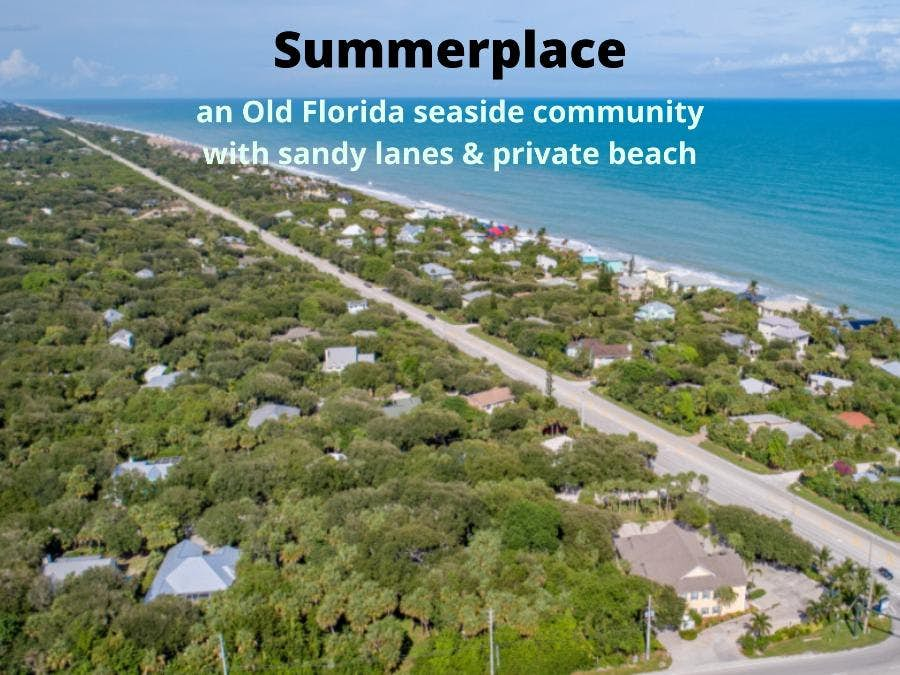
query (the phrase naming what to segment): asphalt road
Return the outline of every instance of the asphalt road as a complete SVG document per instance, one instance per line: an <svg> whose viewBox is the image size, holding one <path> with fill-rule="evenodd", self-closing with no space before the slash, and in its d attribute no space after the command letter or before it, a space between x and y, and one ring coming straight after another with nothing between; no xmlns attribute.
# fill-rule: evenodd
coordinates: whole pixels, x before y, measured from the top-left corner
<svg viewBox="0 0 900 675"><path fill-rule="evenodd" d="M828 546L837 559L851 558L860 563L887 567L899 573L900 545L877 536L791 493L779 482L742 469L708 452L686 438L672 433L590 392L587 384L554 377L554 394L559 403L580 411L584 423L607 433L632 433L659 446L655 470L661 473L694 472L708 476L709 498L719 503L746 506L771 516L790 520L796 533L818 546ZM363 280L265 230L223 208L187 191L155 173L77 135L66 131L86 145L112 158L171 191L199 208L233 223L245 232L257 234L262 241L280 253L302 260L324 273L331 274L362 297L389 305L473 357L484 358L498 366L510 378L524 382L543 390L547 374L543 369L468 332L468 327L428 318L426 311L378 288L366 286ZM900 637L894 636L879 646L860 651L810 657L791 657L789 668L793 675L804 673L872 673L900 672ZM749 662L717 672L786 672L786 665L779 671L778 658ZM888 586L897 606L900 586L895 578ZM863 669L869 660L872 670Z"/></svg>

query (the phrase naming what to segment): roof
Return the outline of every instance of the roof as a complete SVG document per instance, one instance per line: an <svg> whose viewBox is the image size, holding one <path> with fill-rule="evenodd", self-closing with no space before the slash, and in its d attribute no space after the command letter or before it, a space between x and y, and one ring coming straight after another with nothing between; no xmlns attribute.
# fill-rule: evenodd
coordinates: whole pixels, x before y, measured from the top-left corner
<svg viewBox="0 0 900 675"><path fill-rule="evenodd" d="M177 457L168 457L153 461L141 460L136 461L131 459L116 466L112 473L113 478L121 476L126 473L131 472L135 472L142 475L151 482L166 478L170 469L182 459Z"/></svg>
<svg viewBox="0 0 900 675"><path fill-rule="evenodd" d="M636 315L638 317L669 316L675 317L675 309L669 305L665 303L657 301L653 301L645 304L638 308Z"/></svg>
<svg viewBox="0 0 900 675"><path fill-rule="evenodd" d="M465 397L466 400L471 406L482 409L491 406L514 401L515 397L509 387L496 387L491 389L473 394Z"/></svg>
<svg viewBox="0 0 900 675"><path fill-rule="evenodd" d="M133 333L124 329L120 329L110 337L108 341L110 345L114 345L123 346L130 349L133 344Z"/></svg>
<svg viewBox="0 0 900 675"><path fill-rule="evenodd" d="M758 428L762 426L775 430L776 429L784 432L788 437L789 442L795 441L810 435L818 439L822 438L805 425L799 422L795 422L775 414L767 413L761 414L751 414L731 417L731 421L742 420L752 429Z"/></svg>
<svg viewBox="0 0 900 675"><path fill-rule="evenodd" d="M426 263L421 265L420 264L420 269L426 274L431 277L452 276L453 272L449 269L437 263Z"/></svg>
<svg viewBox="0 0 900 675"><path fill-rule="evenodd" d="M271 420L276 420L282 416L293 417L300 415L300 409L296 407L271 403L266 403L252 412L248 420L248 427L252 429L256 429L264 423Z"/></svg>
<svg viewBox="0 0 900 675"><path fill-rule="evenodd" d="M52 586L63 582L69 576L79 576L91 568L109 568L116 569L116 564L114 560L96 555L63 557L55 560L47 559L44 563L42 570L43 575L49 579Z"/></svg>
<svg viewBox="0 0 900 675"><path fill-rule="evenodd" d="M326 369L341 369L358 361L358 351L356 346L348 346L346 347L330 347L325 350L325 365Z"/></svg>
<svg viewBox="0 0 900 675"><path fill-rule="evenodd" d="M274 335L269 339L273 342L288 342L297 340L301 340L308 337L320 337L318 331L302 326L294 326L284 333L279 335Z"/></svg>
<svg viewBox="0 0 900 675"><path fill-rule="evenodd" d="M183 374L180 372L173 372L165 374L158 375L149 379L142 387L145 388L167 390L172 387Z"/></svg>
<svg viewBox="0 0 900 675"><path fill-rule="evenodd" d="M743 563L738 555L732 551L711 554L704 551L696 534L688 531L671 522L654 533L615 537L614 542L619 555L630 563L632 573L672 587L679 593L713 590L721 586L745 586L747 581Z"/></svg>
<svg viewBox="0 0 900 675"><path fill-rule="evenodd" d="M396 400L382 408L382 412L388 417L393 418L399 417L407 413L422 404L422 399L417 396L408 397Z"/></svg>
<svg viewBox="0 0 900 675"><path fill-rule="evenodd" d="M837 418L853 429L859 430L873 425L871 418L861 412L853 411L848 411L837 414Z"/></svg>
<svg viewBox="0 0 900 675"><path fill-rule="evenodd" d="M567 435L563 434L564 435L558 435L543 441L541 445L552 452L557 453L572 443L573 439Z"/></svg>
<svg viewBox="0 0 900 675"><path fill-rule="evenodd" d="M222 547L212 553L205 553L201 547L188 540L184 540L168 550L145 598L146 603L161 595L175 595L190 596L205 595L228 588L235 580L236 573L235 569L240 553L238 549L228 546Z"/></svg>
<svg viewBox="0 0 900 675"><path fill-rule="evenodd" d="M622 275L618 278L617 283L620 288L637 289L643 288L647 282L645 278L641 276Z"/></svg>
<svg viewBox="0 0 900 675"><path fill-rule="evenodd" d="M729 345L739 349L744 347L748 339L746 335L726 331L721 336L722 341Z"/></svg>
<svg viewBox="0 0 900 675"><path fill-rule="evenodd" d="M791 318L778 316L764 316L759 319L758 324L761 325L765 325L773 327L780 327L790 329L800 330L800 326L798 322Z"/></svg>
<svg viewBox="0 0 900 675"><path fill-rule="evenodd" d="M461 299L466 302L471 302L477 299L482 297L486 297L492 295L492 291L488 290L477 290L462 295Z"/></svg>
<svg viewBox="0 0 900 675"><path fill-rule="evenodd" d="M120 312L114 308L110 308L105 310L103 314L104 321L109 325L111 325L123 319L124 315Z"/></svg>
<svg viewBox="0 0 900 675"><path fill-rule="evenodd" d="M778 387L774 386L755 378L745 378L740 381L740 385L745 392L752 395L758 394L765 395L773 392L778 391Z"/></svg>
<svg viewBox="0 0 900 675"><path fill-rule="evenodd" d="M630 345L626 344L605 344L596 339L591 338L587 338L574 342L572 346L578 349L587 351L595 359L625 359L631 356L632 351Z"/></svg>
<svg viewBox="0 0 900 675"><path fill-rule="evenodd" d="M878 367L895 377L900 377L900 361L895 360L883 364Z"/></svg>
<svg viewBox="0 0 900 675"><path fill-rule="evenodd" d="M810 385L822 388L824 388L826 384L831 384L832 388L836 390L853 386L853 381L819 373L809 374L809 381Z"/></svg>

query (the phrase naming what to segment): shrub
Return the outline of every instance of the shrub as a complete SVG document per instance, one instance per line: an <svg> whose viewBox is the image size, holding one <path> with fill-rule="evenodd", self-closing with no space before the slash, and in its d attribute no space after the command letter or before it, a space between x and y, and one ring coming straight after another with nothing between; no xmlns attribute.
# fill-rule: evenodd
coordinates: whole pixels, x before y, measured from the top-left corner
<svg viewBox="0 0 900 675"><path fill-rule="evenodd" d="M688 629L679 631L679 636L684 640L692 641L696 639L698 635L698 631L695 629Z"/></svg>

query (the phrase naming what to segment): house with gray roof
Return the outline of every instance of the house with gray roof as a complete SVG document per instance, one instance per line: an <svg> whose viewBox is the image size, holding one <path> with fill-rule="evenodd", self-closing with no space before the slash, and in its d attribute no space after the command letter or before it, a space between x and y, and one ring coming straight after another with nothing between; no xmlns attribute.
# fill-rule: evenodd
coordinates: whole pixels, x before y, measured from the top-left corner
<svg viewBox="0 0 900 675"><path fill-rule="evenodd" d="M778 391L778 387L767 383L761 380L752 377L740 380L740 386L748 395L766 395Z"/></svg>
<svg viewBox="0 0 900 675"><path fill-rule="evenodd" d="M108 327L124 319L124 315L120 312L114 308L110 308L105 310L103 315L104 321Z"/></svg>
<svg viewBox="0 0 900 675"><path fill-rule="evenodd" d="M232 546L224 546L208 554L197 544L189 540L183 540L168 550L145 598L145 602L149 602L157 597L165 595L174 595L193 600L197 600L209 597L213 593L226 589L232 585L236 577L236 568L240 551Z"/></svg>
<svg viewBox="0 0 900 675"><path fill-rule="evenodd" d="M819 373L815 373L808 376L807 390L814 395L820 396L828 394L830 392L836 392L842 389L852 387L854 383L850 380Z"/></svg>
<svg viewBox="0 0 900 675"><path fill-rule="evenodd" d="M397 418L407 413L422 404L421 398L417 396L409 396L411 397L401 398L390 403L382 408L384 415L391 418Z"/></svg>
<svg viewBox="0 0 900 675"><path fill-rule="evenodd" d="M112 478L118 478L130 472L134 472L145 477L148 481L153 482L166 478L171 468L181 461L181 457L176 456L174 457L167 457L152 461L144 460L134 460L130 458L126 461L116 466L112 473Z"/></svg>
<svg viewBox="0 0 900 675"><path fill-rule="evenodd" d="M150 268L144 268L135 273L135 277L139 279L145 280L154 278L155 274Z"/></svg>
<svg viewBox="0 0 900 675"><path fill-rule="evenodd" d="M131 350L134 345L134 338L133 333L125 329L121 329L115 333L109 338L108 343L112 346L116 346L124 349Z"/></svg>
<svg viewBox="0 0 900 675"><path fill-rule="evenodd" d="M449 269L437 263L426 263L419 266L419 269L433 281L444 281L453 280L454 276L452 270Z"/></svg>
<svg viewBox="0 0 900 675"><path fill-rule="evenodd" d="M11 236L6 239L6 244L12 247L17 248L27 248L28 244L17 236Z"/></svg>
<svg viewBox="0 0 900 675"><path fill-rule="evenodd" d="M476 290L462 295L461 298L463 307L467 307L470 303L480 298L485 297L492 295L492 291L488 290Z"/></svg>
<svg viewBox="0 0 900 675"><path fill-rule="evenodd" d="M821 440L821 437L805 425L799 422L795 422L775 414L769 413L751 414L731 417L730 420L735 421L740 420L747 424L751 436L759 429L763 427L773 430L779 430L784 432L787 436L789 442L794 442L808 436Z"/></svg>
<svg viewBox="0 0 900 675"><path fill-rule="evenodd" d="M762 351L762 346L758 343L750 339L745 335L726 331L721 336L721 340L726 344L737 349L744 355L754 360Z"/></svg>
<svg viewBox="0 0 900 675"><path fill-rule="evenodd" d="M323 372L330 373L337 373L341 372L348 366L355 363L375 363L375 355L372 353L360 353L357 347L353 346L346 347L330 347L325 350L325 358L323 366Z"/></svg>
<svg viewBox="0 0 900 675"><path fill-rule="evenodd" d="M642 529L634 523L628 523L620 529L614 541L618 555L628 563L630 573L671 587L686 601L688 609L695 611L704 617L713 617L745 611L747 607L746 589L747 579L744 565L740 557L730 549L706 549L696 533L671 522L652 522ZM716 590L724 586L731 587L736 597L733 602L726 604L716 597ZM686 612L681 628L690 628L693 624Z"/></svg>
<svg viewBox="0 0 900 675"><path fill-rule="evenodd" d="M810 333L802 329L797 321L790 318L772 315L760 318L758 324L758 330L768 342L775 340L780 340L788 342L795 346L801 355L809 343Z"/></svg>
<svg viewBox="0 0 900 675"><path fill-rule="evenodd" d="M635 312L635 321L659 321L672 320L675 318L676 312L674 308L664 302L654 301L643 305Z"/></svg>
<svg viewBox="0 0 900 675"><path fill-rule="evenodd" d="M417 244L422 233L426 229L422 226L406 223L400 230L396 238L398 242L406 244Z"/></svg>
<svg viewBox="0 0 900 675"><path fill-rule="evenodd" d="M62 557L55 560L50 556L44 558L42 569L42 574L50 581L51 587L56 588L69 577L78 577L90 569L101 568L118 569L115 560L97 555L85 555L81 556L74 556Z"/></svg>
<svg viewBox="0 0 900 675"><path fill-rule="evenodd" d="M368 309L368 303L367 299L359 299L345 302L348 313L354 315L359 313Z"/></svg>
<svg viewBox="0 0 900 675"><path fill-rule="evenodd" d="M300 413L300 409L296 407L272 403L266 403L255 410L250 414L247 425L251 429L255 429L259 427L267 421L277 420L282 417L297 417Z"/></svg>
<svg viewBox="0 0 900 675"><path fill-rule="evenodd" d="M900 378L900 361L894 360L882 364L877 366L882 370L895 377Z"/></svg>

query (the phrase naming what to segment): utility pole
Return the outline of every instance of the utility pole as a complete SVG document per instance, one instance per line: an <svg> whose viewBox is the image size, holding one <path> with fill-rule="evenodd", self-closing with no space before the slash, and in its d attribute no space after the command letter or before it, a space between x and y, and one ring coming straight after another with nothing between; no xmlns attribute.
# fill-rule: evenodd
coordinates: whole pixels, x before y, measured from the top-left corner
<svg viewBox="0 0 900 675"><path fill-rule="evenodd" d="M872 608L872 604L874 591L874 586L875 580L871 564L872 542L871 537L869 541L868 561L869 587L867 597L863 627L863 634L867 634L868 630L869 619Z"/></svg>
<svg viewBox="0 0 900 675"><path fill-rule="evenodd" d="M651 627L654 616L655 618L655 613L652 607L652 596L648 594L648 603L647 608L644 613L646 624L645 653L645 660L649 661L650 657L651 635Z"/></svg>
<svg viewBox="0 0 900 675"><path fill-rule="evenodd" d="M228 675L228 668L227 657L224 640L222 634L220 633L218 634L219 646L219 654L222 666L223 675Z"/></svg>
<svg viewBox="0 0 900 675"><path fill-rule="evenodd" d="M489 671L490 675L494 675L495 671L494 664L494 652L493 629L493 608L488 608L489 636Z"/></svg>

